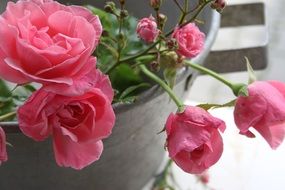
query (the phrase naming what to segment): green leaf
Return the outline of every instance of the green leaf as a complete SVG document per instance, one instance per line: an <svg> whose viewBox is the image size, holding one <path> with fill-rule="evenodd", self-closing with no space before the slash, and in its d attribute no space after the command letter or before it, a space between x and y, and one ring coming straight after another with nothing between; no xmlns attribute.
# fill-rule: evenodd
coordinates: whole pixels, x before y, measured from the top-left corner
<svg viewBox="0 0 285 190"><path fill-rule="evenodd" d="M177 73L176 68L165 68L163 74L164 74L164 78L169 86L170 86L170 87L172 90L176 82L176 75Z"/></svg>
<svg viewBox="0 0 285 190"><path fill-rule="evenodd" d="M27 85L23 85L22 87L29 92L33 92L36 91L36 88L30 84L25 84Z"/></svg>
<svg viewBox="0 0 285 190"><path fill-rule="evenodd" d="M91 6L87 6L93 13L99 16L103 26L104 32L105 30L107 34L101 37L99 46L96 49L95 54L98 58L98 62L97 66L104 74L111 65L117 63L118 55L117 50L120 48L118 47L120 44L121 52L121 56L120 54L121 59L129 56L130 55L138 52L145 48L146 46L137 36L136 32L137 20L136 18L130 16L124 19L122 28L122 32L123 36L120 37L118 36L119 32L118 30L119 26L118 19L117 21L116 17L106 12Z"/></svg>
<svg viewBox="0 0 285 190"><path fill-rule="evenodd" d="M3 115L7 113L11 112L14 105L13 100L11 97L11 92L7 85L6 84L3 80L0 80L0 115Z"/></svg>
<svg viewBox="0 0 285 190"><path fill-rule="evenodd" d="M137 85L143 82L142 78L140 77L139 73L138 73L128 65L126 64L121 64L113 70L109 76L112 83L113 88L119 91L120 92L122 92L131 86Z"/></svg>
<svg viewBox="0 0 285 190"><path fill-rule="evenodd" d="M6 84L3 80L0 80L0 97L9 97L11 94L10 90Z"/></svg>
<svg viewBox="0 0 285 190"><path fill-rule="evenodd" d="M128 18L124 20L123 29L123 34L127 37L126 46L122 51L123 55L127 55L129 54L138 52L147 47L145 43L141 40L138 37L137 32L136 34L136 29L138 21L135 17L129 16Z"/></svg>
<svg viewBox="0 0 285 190"><path fill-rule="evenodd" d="M233 100L224 104L207 104L209 103L205 104L200 104L196 106L199 107L205 110L215 109L219 108L228 107L233 107L235 105L236 99Z"/></svg>
<svg viewBox="0 0 285 190"><path fill-rule="evenodd" d="M96 51L95 52L97 59L98 57L98 61L97 65L100 70L104 73L105 73L109 66L117 61L118 55L115 42L113 41L109 38L105 37L101 37L101 39L100 43L97 47Z"/></svg>
<svg viewBox="0 0 285 190"><path fill-rule="evenodd" d="M249 77L248 84L250 84L256 81L258 79L256 77L253 69L248 58L246 56L245 58L247 66L247 69Z"/></svg>
<svg viewBox="0 0 285 190"><path fill-rule="evenodd" d="M118 103L131 104L135 102L137 98L137 96L129 96L131 97L127 97L123 99L118 99L120 100L116 99L113 101L116 103Z"/></svg>
<svg viewBox="0 0 285 190"><path fill-rule="evenodd" d="M150 84L146 83L140 83L142 84L135 85L128 88L123 91L120 96L120 99L123 99L132 94L136 91L141 90L139 89L144 89L150 86Z"/></svg>

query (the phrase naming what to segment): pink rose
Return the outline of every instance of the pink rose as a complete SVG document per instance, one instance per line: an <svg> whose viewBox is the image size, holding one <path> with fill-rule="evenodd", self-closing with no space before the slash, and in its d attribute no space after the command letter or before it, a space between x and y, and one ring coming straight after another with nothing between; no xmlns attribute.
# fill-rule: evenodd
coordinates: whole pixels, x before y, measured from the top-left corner
<svg viewBox="0 0 285 190"><path fill-rule="evenodd" d="M65 6L53 0L19 0L17 3L9 2L5 11L0 17L0 76L6 80L20 84L33 81L45 84L55 83L58 84L65 84L72 87L73 82L90 71L95 65L97 61L90 57L97 45L102 31L102 27L99 18L95 16L85 8L77 6Z"/></svg>
<svg viewBox="0 0 285 190"><path fill-rule="evenodd" d="M259 81L251 84L248 87L249 96L245 97L241 96L237 99L234 112L234 116L235 122L241 133L249 137L254 137L254 134L248 128L252 127L259 133L260 133L267 142L271 147L272 149L276 149L282 142L284 138L285 132L285 84L277 81Z"/></svg>
<svg viewBox="0 0 285 190"><path fill-rule="evenodd" d="M6 138L4 130L0 127L0 166L1 164L1 163L7 161L8 158L6 148Z"/></svg>
<svg viewBox="0 0 285 190"><path fill-rule="evenodd" d="M185 26L181 28L179 28L177 27L172 35L172 38L175 38L177 42L178 46L177 53L182 56L184 56L188 58L192 58L198 55L203 49L205 38L205 36L194 23L190 23Z"/></svg>
<svg viewBox="0 0 285 190"><path fill-rule="evenodd" d="M149 43L154 42L158 36L159 34L159 30L157 28L157 24L152 16L148 17L150 18L144 18L139 21L137 27L136 31L139 37L145 41Z"/></svg>
<svg viewBox="0 0 285 190"><path fill-rule="evenodd" d="M43 88L35 92L18 110L18 116L19 126L23 133L37 141L41 141L52 135L54 152L56 161L60 166L71 167L75 169L81 169L99 159L103 149L102 139L107 138L111 133L115 121L115 117L111 103L113 98L113 92L108 77L97 71L96 75L90 75L91 79L86 76L85 80L93 80L93 86L89 91L80 96L64 96L45 91Z"/></svg>
<svg viewBox="0 0 285 190"><path fill-rule="evenodd" d="M223 143L222 138L218 130L224 131L226 127L223 121L210 115L207 111L197 107L187 106L186 110L182 113L172 114L169 116L166 124L167 140L167 146L169 153L170 158L173 159L176 164L186 172L193 174L200 174L218 161L222 154L223 150Z"/></svg>

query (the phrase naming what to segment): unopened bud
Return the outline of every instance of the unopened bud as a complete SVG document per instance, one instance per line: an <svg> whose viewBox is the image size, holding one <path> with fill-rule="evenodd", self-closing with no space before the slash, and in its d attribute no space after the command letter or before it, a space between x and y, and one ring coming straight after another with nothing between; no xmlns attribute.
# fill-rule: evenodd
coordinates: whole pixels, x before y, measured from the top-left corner
<svg viewBox="0 0 285 190"><path fill-rule="evenodd" d="M163 28L167 20L167 16L161 13L159 13L158 17L160 26L158 27Z"/></svg>
<svg viewBox="0 0 285 190"><path fill-rule="evenodd" d="M125 4L125 0L120 0L120 4L124 5Z"/></svg>
<svg viewBox="0 0 285 190"><path fill-rule="evenodd" d="M221 13L226 6L226 1L224 0L216 0L211 4L211 8L215 9L216 10Z"/></svg>
<svg viewBox="0 0 285 190"><path fill-rule="evenodd" d="M158 72L160 70L160 66L158 61L153 61L152 63L151 61L150 67L151 65L151 70Z"/></svg>
<svg viewBox="0 0 285 190"><path fill-rule="evenodd" d="M113 9L110 7L112 6L106 5L105 4L104 9L107 13L113 13Z"/></svg>
<svg viewBox="0 0 285 190"><path fill-rule="evenodd" d="M105 37L109 36L109 32L105 30L103 30L102 35L102 37Z"/></svg>
<svg viewBox="0 0 285 190"><path fill-rule="evenodd" d="M162 68L177 68L177 58L178 58L177 54L173 51L167 53L161 54L160 60L160 64Z"/></svg>
<svg viewBox="0 0 285 190"><path fill-rule="evenodd" d="M150 4L152 8L153 7L155 9L159 9L159 8L161 4L161 0L150 0Z"/></svg>
<svg viewBox="0 0 285 190"><path fill-rule="evenodd" d="M109 3L108 1L104 7L104 10L109 13L114 13L115 8L116 10L115 3L110 1Z"/></svg>
<svg viewBox="0 0 285 190"><path fill-rule="evenodd" d="M167 40L166 44L170 51L171 50L175 50L179 47L178 46L176 39L172 38L168 40Z"/></svg>
<svg viewBox="0 0 285 190"><path fill-rule="evenodd" d="M121 18L125 18L129 16L127 15L129 15L127 10L123 10L120 12Z"/></svg>

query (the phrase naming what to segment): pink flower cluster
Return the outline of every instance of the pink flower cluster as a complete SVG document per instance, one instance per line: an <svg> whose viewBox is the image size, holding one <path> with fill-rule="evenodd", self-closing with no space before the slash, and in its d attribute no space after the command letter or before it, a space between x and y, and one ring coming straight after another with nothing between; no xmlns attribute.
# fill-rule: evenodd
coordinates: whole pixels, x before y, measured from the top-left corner
<svg viewBox="0 0 285 190"><path fill-rule="evenodd" d="M75 6L66 6L52 0L20 0L16 3L9 2L5 11L0 17L0 78L19 84L30 82L37 82L42 84L42 88L36 91L18 110L18 116L19 126L23 133L37 141L41 141L52 135L53 145L56 161L61 166L70 167L80 169L99 159L103 149L102 140L110 135L115 121L115 116L111 104L113 97L113 92L109 78L96 69L96 57L92 57L93 52L98 44L102 32L102 28L99 18L83 7ZM1 145L0 153L4 151L3 144L5 138L1 129ZM0 160L5 161L7 157L0 155Z"/></svg>
<svg viewBox="0 0 285 190"><path fill-rule="evenodd" d="M199 54L200 54L203 49L205 38L205 37L204 33L200 31L198 27L193 23L190 23L182 27L176 27L176 28L172 34L172 38L175 39L178 45L176 52L179 55L187 58L191 58L195 57ZM137 25L137 33L140 38L146 42L150 43L155 41L159 35L159 31L157 27L157 24L155 20L151 15L149 18L144 18L139 21Z"/></svg>

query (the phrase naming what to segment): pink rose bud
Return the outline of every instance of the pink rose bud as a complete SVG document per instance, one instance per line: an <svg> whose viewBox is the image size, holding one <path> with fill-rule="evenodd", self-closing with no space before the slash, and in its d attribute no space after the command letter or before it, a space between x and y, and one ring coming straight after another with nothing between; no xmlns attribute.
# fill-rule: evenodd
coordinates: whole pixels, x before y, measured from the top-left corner
<svg viewBox="0 0 285 190"><path fill-rule="evenodd" d="M7 161L8 158L6 148L6 136L4 131L0 126L0 166L1 164L1 163Z"/></svg>
<svg viewBox="0 0 285 190"><path fill-rule="evenodd" d="M178 46L178 48L176 51L179 55L184 56L188 58L192 58L198 55L203 49L205 38L205 36L194 23L190 23L185 26L181 28L176 28L173 34L172 33L172 38L175 38L177 42Z"/></svg>
<svg viewBox="0 0 285 190"><path fill-rule="evenodd" d="M215 0L211 5L212 8L217 10L218 12L222 12L223 10L226 6L226 1L224 0Z"/></svg>
<svg viewBox="0 0 285 190"><path fill-rule="evenodd" d="M148 18L144 18L139 21L137 27L136 31L139 37L145 41L149 43L154 42L158 36L159 35L159 31L157 27L157 23L156 23L154 18L151 16Z"/></svg>
<svg viewBox="0 0 285 190"><path fill-rule="evenodd" d="M170 158L174 160L177 165L186 172L193 174L200 174L213 165L218 161L222 154L223 150L223 142L219 130L223 132L226 128L225 123L221 120L212 116L208 112L201 108L197 107L187 106L183 113L170 114L167 121L166 125L167 139L167 146L169 153Z"/></svg>
<svg viewBox="0 0 285 190"><path fill-rule="evenodd" d="M96 62L92 62L88 61L90 56L93 52L98 44L102 31L102 27L98 16L93 15L88 9L78 6L66 6L52 0L20 0L15 3L11 1L8 2L6 10L0 17L0 78L16 83L21 84L32 82L38 82L44 84L65 84L72 88L72 84L77 78L85 75L87 71L94 67Z"/></svg>
<svg viewBox="0 0 285 190"><path fill-rule="evenodd" d="M115 115L111 104L113 97L113 91L109 79L98 70L95 70L81 80L86 80L86 84L82 81L75 87L79 89L81 85L85 86L87 83L94 85L86 92L79 96L64 96L46 91L42 88L34 93L18 110L18 116L19 126L22 132L29 137L37 141L42 141L52 135L54 152L56 161L59 166L70 167L77 169L82 169L100 158L103 150L103 144L102 140L106 138L111 134L115 119Z"/></svg>
<svg viewBox="0 0 285 190"><path fill-rule="evenodd" d="M253 83L248 86L248 90L249 96L242 96L238 97L234 111L234 118L235 122L241 133L249 137L255 137L253 133L248 129L253 128L259 133L260 133L267 142L271 147L272 149L276 149L280 145L284 139L285 133L285 84L277 81L258 81Z"/></svg>
<svg viewBox="0 0 285 190"><path fill-rule="evenodd" d="M155 9L159 8L161 4L161 0L150 0L150 3L151 7L155 8Z"/></svg>

